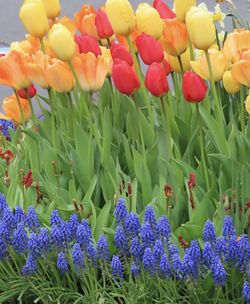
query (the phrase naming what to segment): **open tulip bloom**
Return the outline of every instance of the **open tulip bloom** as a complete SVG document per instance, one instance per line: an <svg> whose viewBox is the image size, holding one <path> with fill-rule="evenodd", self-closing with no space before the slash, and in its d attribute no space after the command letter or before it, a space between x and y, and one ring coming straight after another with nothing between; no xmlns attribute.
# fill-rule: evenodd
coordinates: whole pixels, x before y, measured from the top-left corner
<svg viewBox="0 0 250 304"><path fill-rule="evenodd" d="M101 303L105 302L150 303L154 300L163 303L234 303L250 302L249 240L250 172L250 28L236 12L232 13L234 29L223 36L217 29L219 7L212 13L204 3L197 5L195 0L174 0L174 10L163 0L141 3L135 11L128 0L108 0L98 9L84 3L73 19L60 16L60 0L25 0L20 9L20 19L27 32L25 40L12 43L9 50L0 51L0 84L12 88L12 95L4 97L0 119L0 193L0 225L0 302L13 301L52 303ZM145 211L144 222L140 222ZM222 227L223 235L219 236Z"/></svg>

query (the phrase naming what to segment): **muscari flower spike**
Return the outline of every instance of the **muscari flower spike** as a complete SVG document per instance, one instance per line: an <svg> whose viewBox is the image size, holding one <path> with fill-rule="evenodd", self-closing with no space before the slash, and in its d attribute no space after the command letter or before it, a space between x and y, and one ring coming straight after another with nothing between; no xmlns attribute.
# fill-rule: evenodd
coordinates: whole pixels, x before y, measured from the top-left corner
<svg viewBox="0 0 250 304"><path fill-rule="evenodd" d="M224 220L223 229L223 235L227 240L232 238L236 238L236 233L233 223L232 218L230 216L226 216Z"/></svg>
<svg viewBox="0 0 250 304"><path fill-rule="evenodd" d="M152 277L155 273L156 267L156 263L154 255L151 249L150 248L146 248L144 252L143 259L143 264L146 271L150 273L150 274Z"/></svg>
<svg viewBox="0 0 250 304"><path fill-rule="evenodd" d="M137 262L141 262L142 261L143 253L143 249L138 238L136 237L137 238L133 238L131 241L130 247L130 251L134 260Z"/></svg>
<svg viewBox="0 0 250 304"><path fill-rule="evenodd" d="M24 223L25 219L25 215L24 212L20 206L17 206L15 210L14 217L15 215L15 222L16 224L23 223Z"/></svg>
<svg viewBox="0 0 250 304"><path fill-rule="evenodd" d="M149 247L153 245L155 240L155 236L152 227L149 222L145 222L141 227L140 230L140 234L142 241L144 247Z"/></svg>
<svg viewBox="0 0 250 304"><path fill-rule="evenodd" d="M58 253L57 263L57 267L60 272L62 275L67 272L68 272L69 268L69 266L65 256L64 252L59 252L61 253Z"/></svg>
<svg viewBox="0 0 250 304"><path fill-rule="evenodd" d="M248 267L250 264L250 244L248 240L248 236L246 235L241 235L239 240L238 243L237 262L237 268L242 272L246 271ZM249 275L250 273L250 266L249 268Z"/></svg>
<svg viewBox="0 0 250 304"><path fill-rule="evenodd" d="M102 262L108 262L110 259L110 255L109 248L106 236L101 234L97 242L97 259Z"/></svg>
<svg viewBox="0 0 250 304"><path fill-rule="evenodd" d="M125 200L123 199L119 199L117 202L116 207L114 213L114 214L117 224L122 223L124 223L125 220L128 212L125 204Z"/></svg>
<svg viewBox="0 0 250 304"><path fill-rule="evenodd" d="M171 266L166 254L164 253L161 258L160 262L159 267L160 272L164 279L172 277L171 276Z"/></svg>
<svg viewBox="0 0 250 304"><path fill-rule="evenodd" d="M75 243L72 250L72 257L74 266L77 272L79 273L80 271L85 269L84 256L82 251L81 248L80 244L76 243Z"/></svg>
<svg viewBox="0 0 250 304"><path fill-rule="evenodd" d="M221 236L217 238L215 246L215 250L216 254L222 258L224 258L226 254L227 250L227 243L226 239L222 236Z"/></svg>
<svg viewBox="0 0 250 304"><path fill-rule="evenodd" d="M132 262L130 269L131 273L133 277L138 277L140 274L140 269L139 265L134 262Z"/></svg>
<svg viewBox="0 0 250 304"><path fill-rule="evenodd" d="M138 215L135 213L131 212L127 214L124 224L124 229L127 237L131 239L132 238L137 236L139 232L140 227L140 223Z"/></svg>
<svg viewBox="0 0 250 304"><path fill-rule="evenodd" d="M204 242L211 242L213 245L216 241L216 236L215 229L213 223L209 220L207 220L204 226L203 234L203 238Z"/></svg>
<svg viewBox="0 0 250 304"><path fill-rule="evenodd" d="M156 228L157 222L156 217L154 212L154 208L150 205L149 204L146 208L144 216L144 222L148 222L154 230L155 226Z"/></svg>
<svg viewBox="0 0 250 304"><path fill-rule="evenodd" d="M37 234L33 233L31 233L29 237L28 244L28 249L29 251L34 257L35 258L39 256L40 256L41 249L40 247L39 240L39 236Z"/></svg>
<svg viewBox="0 0 250 304"><path fill-rule="evenodd" d="M15 130L16 128L13 122L9 120L3 119L0 118L0 131L6 139L10 139L9 128Z"/></svg>
<svg viewBox="0 0 250 304"><path fill-rule="evenodd" d="M161 240L156 240L155 245L154 243L153 250L154 256L156 260L156 261L160 261L161 257L164 253L164 246Z"/></svg>
<svg viewBox="0 0 250 304"><path fill-rule="evenodd" d="M246 281L245 281L243 286L242 295L244 299L247 303L250 302L250 282Z"/></svg>
<svg viewBox="0 0 250 304"><path fill-rule="evenodd" d="M61 225L62 221L61 216L60 218L59 211L57 210L53 210L51 214L50 221L51 228L54 225Z"/></svg>
<svg viewBox="0 0 250 304"><path fill-rule="evenodd" d="M5 194L0 193L0 216L1 216L4 210L4 209L8 208L8 203L7 205L6 199L4 195Z"/></svg>
<svg viewBox="0 0 250 304"><path fill-rule="evenodd" d="M22 270L22 274L26 276L34 274L37 270L37 264L36 260L32 254L30 253L27 258L26 263L23 267Z"/></svg>
<svg viewBox="0 0 250 304"><path fill-rule="evenodd" d="M53 245L57 250L63 248L65 245L64 239L64 235L62 230L61 227L57 226L58 225L53 225L51 229L50 235L51 239L51 242Z"/></svg>
<svg viewBox="0 0 250 304"><path fill-rule="evenodd" d="M173 257L172 262L172 270L175 275L178 278L176 279L181 279L182 277L182 262L181 262L179 254L175 254Z"/></svg>
<svg viewBox="0 0 250 304"><path fill-rule="evenodd" d="M205 265L209 268L210 268L216 256L212 248L212 246L210 242L205 242L202 254L202 257Z"/></svg>
<svg viewBox="0 0 250 304"><path fill-rule="evenodd" d="M167 243L168 242L171 235L171 228L168 220L166 216L163 216L159 218L156 226L156 233L158 238L162 240L162 241Z"/></svg>
<svg viewBox="0 0 250 304"><path fill-rule="evenodd" d="M9 229L13 229L15 226L15 218L13 212L9 209L11 208L5 208L3 211L3 220L6 224L8 228Z"/></svg>
<svg viewBox="0 0 250 304"><path fill-rule="evenodd" d="M124 272L122 264L118 256L114 255L111 262L112 276L113 274L114 278L116 281L123 278L124 274Z"/></svg>
<svg viewBox="0 0 250 304"><path fill-rule="evenodd" d="M29 206L28 209L25 219L26 226L30 229L30 231L34 232L38 232L40 228L40 223L37 215L35 210L33 206Z"/></svg>
<svg viewBox="0 0 250 304"><path fill-rule="evenodd" d="M47 229L45 228L41 228L41 229L38 239L41 255L45 255L50 251L51 247L51 242L49 233Z"/></svg>
<svg viewBox="0 0 250 304"><path fill-rule="evenodd" d="M211 271L215 286L224 286L226 283L226 278L227 276L226 271L223 265L219 259L219 257L212 262L211 269Z"/></svg>
<svg viewBox="0 0 250 304"><path fill-rule="evenodd" d="M117 249L119 253L123 254L128 252L128 243L126 238L125 233L121 225L118 225L116 228L114 236L114 242Z"/></svg>
<svg viewBox="0 0 250 304"><path fill-rule="evenodd" d="M16 251L20 254L26 252L27 250L28 241L28 237L23 224L21 223L19 224L18 224L17 228L14 232L12 242L12 244L15 250Z"/></svg>

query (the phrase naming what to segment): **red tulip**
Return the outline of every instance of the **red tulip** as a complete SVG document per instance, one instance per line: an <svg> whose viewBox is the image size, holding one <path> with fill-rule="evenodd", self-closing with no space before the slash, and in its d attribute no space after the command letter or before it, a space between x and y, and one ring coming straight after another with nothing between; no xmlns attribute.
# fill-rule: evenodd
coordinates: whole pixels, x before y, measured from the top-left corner
<svg viewBox="0 0 250 304"><path fill-rule="evenodd" d="M84 33L80 35L82 36L75 35L75 42L77 43L79 50L80 53L85 53L85 54L89 52L93 53L96 57L102 54L97 40L92 36Z"/></svg>
<svg viewBox="0 0 250 304"><path fill-rule="evenodd" d="M168 83L165 70L162 64L158 63L154 63L149 66L146 77L145 81L145 85L149 91L153 96L159 97L163 95L168 93L169 89Z"/></svg>
<svg viewBox="0 0 250 304"><path fill-rule="evenodd" d="M136 41L136 45L139 53L142 59L145 64L149 65L155 62L159 62L159 63L163 61L164 57L163 49L159 41L155 38L151 36L144 33L143 33L137 37Z"/></svg>
<svg viewBox="0 0 250 304"><path fill-rule="evenodd" d="M112 70L112 79L116 88L123 94L130 95L140 88L140 82L135 72L130 65L126 62L119 59L115 59L114 62Z"/></svg>
<svg viewBox="0 0 250 304"><path fill-rule="evenodd" d="M96 12L95 23L98 35L101 39L108 38L110 38L114 34L113 30L106 13L104 10L100 9Z"/></svg>
<svg viewBox="0 0 250 304"><path fill-rule="evenodd" d="M131 66L133 66L133 59L131 54L130 53L123 45L119 44L113 42L110 49L113 60L118 59L119 59L126 62Z"/></svg>
<svg viewBox="0 0 250 304"><path fill-rule="evenodd" d="M183 94L186 100L187 101L191 103L197 103L202 101L205 97L208 89L206 84L205 82L200 76L193 72L188 71L186 71L183 77L183 84L182 86Z"/></svg>
<svg viewBox="0 0 250 304"><path fill-rule="evenodd" d="M3 57L7 54L0 54L0 57Z"/></svg>
<svg viewBox="0 0 250 304"><path fill-rule="evenodd" d="M34 85L32 84L27 88L29 97L32 98L36 95L37 91ZM19 97L24 98L22 99L27 99L28 97L26 93L26 90L24 89L20 90L18 90L18 93Z"/></svg>
<svg viewBox="0 0 250 304"><path fill-rule="evenodd" d="M172 71L171 65L169 63L165 58L162 63L164 67L167 77Z"/></svg>
<svg viewBox="0 0 250 304"><path fill-rule="evenodd" d="M160 15L161 18L164 19L173 19L177 16L176 15L168 6L163 0L154 0L153 5L153 7L157 10ZM182 0L184 1L186 0Z"/></svg>

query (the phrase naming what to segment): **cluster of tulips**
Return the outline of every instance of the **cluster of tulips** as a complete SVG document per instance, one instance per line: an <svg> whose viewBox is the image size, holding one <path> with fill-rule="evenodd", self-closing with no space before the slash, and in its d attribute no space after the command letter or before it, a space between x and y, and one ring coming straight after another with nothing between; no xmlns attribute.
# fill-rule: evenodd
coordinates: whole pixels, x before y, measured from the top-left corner
<svg viewBox="0 0 250 304"><path fill-rule="evenodd" d="M59 0L25 0L21 7L19 14L21 21L28 33L25 41L12 43L8 54L0 54L0 83L11 87L15 90L13 96L4 98L3 107L6 115L1 114L1 118L14 120L17 124L22 124L30 118L33 108L31 100L37 93L33 83L46 90L69 94L74 90L78 92L83 91L92 93L100 90L107 78L121 93L132 96L139 90L147 98L146 88L153 96L160 97L167 95L169 88L167 76L173 72L182 74L183 94L187 102L198 103L205 98L208 88L205 80L210 81L215 101L215 115L219 122L223 120L221 102L216 92L215 83L223 81L224 88L228 93L233 94L239 92L242 86L250 87L250 31L244 29L236 30L221 39L215 27L215 21L224 18L222 12L213 13L209 11L204 3L196 6L196 0L175 0L175 11L171 10L163 0L154 0L152 6L146 3L141 3L135 13L128 0L107 0L105 6L96 11L92 5L83 5L80 11L76 13L73 20L67 17L59 18L60 12L60 5ZM148 66L146 76L143 75L138 54L143 62ZM250 114L250 96L246 98L245 107Z"/></svg>

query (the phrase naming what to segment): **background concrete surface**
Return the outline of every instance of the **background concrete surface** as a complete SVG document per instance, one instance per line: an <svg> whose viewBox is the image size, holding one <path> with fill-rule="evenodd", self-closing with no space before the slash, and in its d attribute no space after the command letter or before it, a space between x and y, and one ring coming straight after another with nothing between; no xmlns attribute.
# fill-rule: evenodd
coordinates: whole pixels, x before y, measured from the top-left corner
<svg viewBox="0 0 250 304"><path fill-rule="evenodd" d="M0 0L0 48L9 45L12 41L23 40L25 33L24 29L20 21L18 16L20 7L23 1L24 0ZM66 15L73 18L74 12L79 10L84 3L89 3L93 5L97 8L100 6L105 4L105 0L94 0L90 1L86 0L61 0L61 9L62 7L61 16ZM249 6L250 0L234 0L235 4L244 18L249 20L250 18ZM1 108L2 99L6 96L12 94L10 89L0 85L0 112ZM212 9L216 4L216 0L198 0L199 3L204 2ZM130 0L131 4L136 8L139 3L144 0ZM171 7L173 3L173 0L166 0L166 2ZM227 12L226 6L227 7L226 3L221 6L223 10ZM145 1L144 2L152 3L154 1L152 0ZM228 24L230 23L228 19Z"/></svg>

